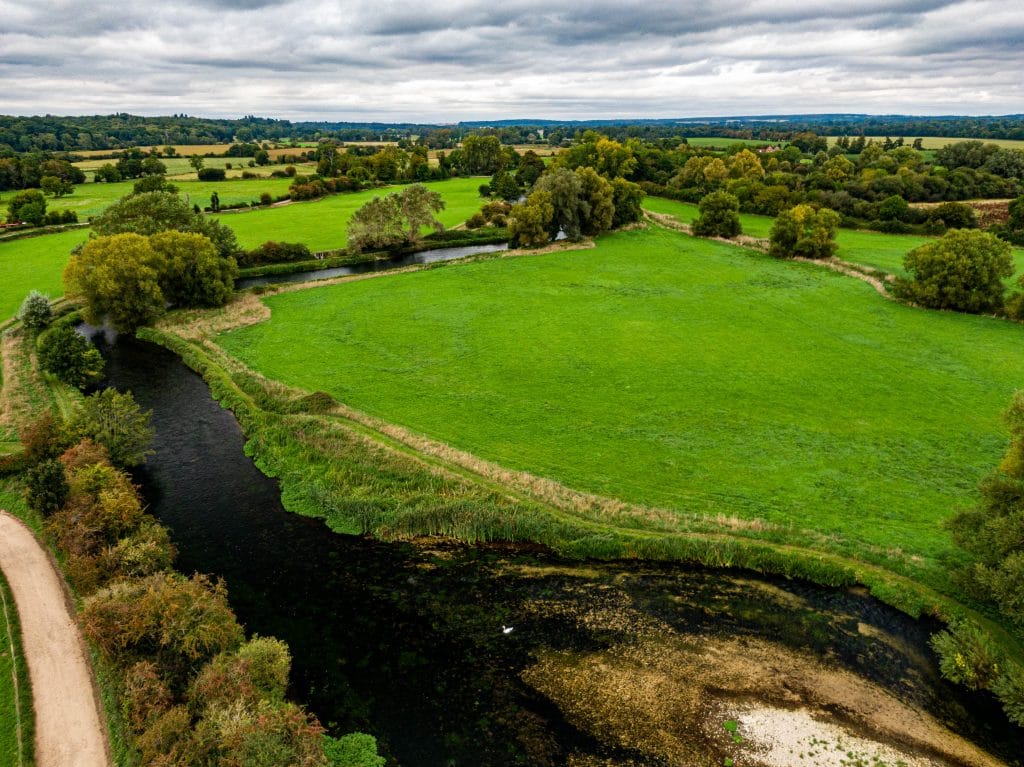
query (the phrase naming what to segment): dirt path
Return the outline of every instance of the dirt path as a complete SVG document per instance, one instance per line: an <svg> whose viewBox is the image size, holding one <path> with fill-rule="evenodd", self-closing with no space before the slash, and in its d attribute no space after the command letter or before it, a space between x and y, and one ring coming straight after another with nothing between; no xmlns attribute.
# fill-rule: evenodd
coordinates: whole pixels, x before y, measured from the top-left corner
<svg viewBox="0 0 1024 767"><path fill-rule="evenodd" d="M22 628L23 647L32 687L36 737L35 760L37 767L107 767L110 763L107 752L105 729L94 689L90 665L78 627L74 620L62 577L56 570L49 554L25 525L8 513L0 511L0 564L11 588Z"/></svg>

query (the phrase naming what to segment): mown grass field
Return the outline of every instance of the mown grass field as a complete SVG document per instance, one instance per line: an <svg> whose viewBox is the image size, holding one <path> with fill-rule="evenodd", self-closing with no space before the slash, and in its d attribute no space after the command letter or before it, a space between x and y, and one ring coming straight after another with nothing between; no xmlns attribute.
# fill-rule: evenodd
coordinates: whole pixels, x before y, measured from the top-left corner
<svg viewBox="0 0 1024 767"><path fill-rule="evenodd" d="M15 315L28 292L34 288L54 298L64 294L61 275L68 260L71 248L88 238L88 230L86 228L0 243L0 274L4 275L0 283L0 322Z"/></svg>
<svg viewBox="0 0 1024 767"><path fill-rule="evenodd" d="M267 297L272 320L219 336L223 348L271 378L310 390L326 390L344 403L507 466L559 480L574 488L685 513L736 517L818 532L843 551L902 549L933 565L951 546L940 522L975 499L977 481L999 461L1007 437L999 416L1024 374L1022 327L990 319L912 309L886 301L860 282L811 265L780 262L751 251L656 229L615 234L591 250L485 261Z"/></svg>
<svg viewBox="0 0 1024 767"><path fill-rule="evenodd" d="M221 215L221 221L234 229L241 245L246 248L253 248L269 240L304 243L314 251L340 248L346 245L346 231L348 222L354 212L371 198L400 190L401 187L387 187L350 194L336 195L320 200L240 213L226 213ZM439 219L448 227L462 223L481 207L484 201L478 196L478 188L486 180L481 178L456 178L438 182L429 182L424 185L442 194L447 207L439 214Z"/></svg>
<svg viewBox="0 0 1024 767"><path fill-rule="evenodd" d="M929 237L916 235L896 235L862 230L840 229L836 238L838 246L836 255L843 260L868 266L894 274L907 275L903 267L903 257L911 250L934 239ZM643 202L643 207L654 212L673 216L678 221L689 224L698 217L697 205L658 197L646 196ZM768 238L774 221L773 217L741 213L740 218L744 233L758 238ZM1015 248L1013 254L1016 266L1016 273L1011 282L1024 275L1024 249Z"/></svg>
<svg viewBox="0 0 1024 767"><path fill-rule="evenodd" d="M771 144L777 145L784 142L775 142L764 140L743 139L723 137L688 137L685 142L692 146L706 148L720 148L724 149L737 144L741 144L748 147L763 146Z"/></svg>
<svg viewBox="0 0 1024 767"><path fill-rule="evenodd" d="M19 675L18 684L24 686L27 679L23 660L20 656L20 643L11 593L4 577L0 573L0 594L4 598L0 602L0 764L16 767L31 755L31 703L27 689L16 690L15 675ZM6 619L10 613L11 623Z"/></svg>

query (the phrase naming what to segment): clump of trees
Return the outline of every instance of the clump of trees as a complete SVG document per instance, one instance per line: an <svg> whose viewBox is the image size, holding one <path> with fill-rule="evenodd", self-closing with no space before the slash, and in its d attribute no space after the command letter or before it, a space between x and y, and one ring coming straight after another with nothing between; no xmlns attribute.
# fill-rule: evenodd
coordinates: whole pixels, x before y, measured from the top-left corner
<svg viewBox="0 0 1024 767"><path fill-rule="evenodd" d="M579 240L583 235L593 236L637 220L641 217L640 201L643 195L639 186L617 176L610 180L588 165L577 165L572 171L566 166L574 164L574 160L558 164L538 178L525 202L514 205L508 215L508 224L511 241L514 246L537 247L553 240L561 233L571 241ZM619 170L629 165L605 163Z"/></svg>
<svg viewBox="0 0 1024 767"><path fill-rule="evenodd" d="M443 230L443 225L434 215L444 209L444 201L440 194L420 184L412 184L399 192L373 198L354 213L349 223L348 234L348 245L351 250L358 252L374 249L385 249L415 242L421 239L423 228L432 228L437 231Z"/></svg>
<svg viewBox="0 0 1024 767"><path fill-rule="evenodd" d="M835 240L841 217L834 211L826 208L816 209L808 205L798 205L779 214L770 232L770 254L777 258L789 258L800 257L818 260L830 258L838 247Z"/></svg>
<svg viewBox="0 0 1024 767"><path fill-rule="evenodd" d="M714 192L703 197L699 204L699 214L692 226L693 234L703 237L715 237L732 238L743 232L739 216L739 201L737 197L727 192Z"/></svg>
<svg viewBox="0 0 1024 767"><path fill-rule="evenodd" d="M177 231L163 231L147 237L130 232L98 237L87 242L80 252L73 254L63 274L67 294L83 299L83 317L96 325L108 319L117 330L131 330L154 321L165 312L168 303L179 306L221 306L231 297L238 267L233 257L225 258L218 254L215 244L203 234Z"/></svg>
<svg viewBox="0 0 1024 767"><path fill-rule="evenodd" d="M1015 273L1010 245L989 233L975 230L952 230L941 238L910 251L904 258L904 268L913 275L911 279L899 278L895 284L895 291L900 297L929 308L954 310L974 313L997 312L1003 309L1005 289L1003 280Z"/></svg>
<svg viewBox="0 0 1024 767"><path fill-rule="evenodd" d="M46 200L44 195L40 190L30 189L19 192L12 197L7 206L7 223L27 223L38 227L44 223L46 215Z"/></svg>

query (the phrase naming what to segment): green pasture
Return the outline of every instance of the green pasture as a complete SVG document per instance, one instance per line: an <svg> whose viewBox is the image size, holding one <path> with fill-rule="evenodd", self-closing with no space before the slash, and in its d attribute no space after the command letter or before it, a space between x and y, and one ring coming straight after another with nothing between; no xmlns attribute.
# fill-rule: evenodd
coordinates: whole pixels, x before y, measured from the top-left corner
<svg viewBox="0 0 1024 767"><path fill-rule="evenodd" d="M903 257L911 250L934 239L930 237L914 235L887 234L864 230L840 229L837 236L838 249L836 255L846 261L871 267L894 274L907 275L903 267ZM691 224L698 216L698 205L648 195L643 202L643 208L657 213L670 215L682 223ZM775 218L765 216L741 213L740 217L744 234L762 238L768 238ZM1011 280L1015 281L1024 274L1024 249L1015 248L1013 252L1017 272Z"/></svg>
<svg viewBox="0 0 1024 767"><path fill-rule="evenodd" d="M0 272L4 275L0 283L0 322L15 315L28 291L35 289L54 298L64 294L61 276L72 248L88 238L88 229L83 229L0 242Z"/></svg>
<svg viewBox="0 0 1024 767"><path fill-rule="evenodd" d="M288 178L231 179L214 182L201 182L194 179L194 172L191 179L170 179L182 197L187 196L190 203L205 207L209 205L211 193L217 192L222 205L258 201L261 193L268 192L275 197L287 194L292 180ZM112 183L90 183L77 185L73 193L59 198L47 198L47 210L75 209L81 221L98 214L122 197L132 192L135 180ZM0 205L6 206L4 200L14 193L8 192L0 200Z"/></svg>
<svg viewBox="0 0 1024 767"><path fill-rule="evenodd" d="M225 349L269 377L313 391L323 390L354 407L510 467L559 480L574 488L681 512L763 520L796 531L814 530L827 537L827 547L862 553L902 549L931 565L951 547L940 522L976 499L976 482L996 465L1007 443L1000 415L1024 376L1024 328L988 318L912 309L883 299L863 283L816 266L779 261L752 251L651 227L602 238L595 249L463 264L268 297L272 319L219 337Z"/></svg>
<svg viewBox="0 0 1024 767"><path fill-rule="evenodd" d="M303 243L315 251L345 247L347 223L355 211L373 197L397 191L402 187L386 187L349 194L335 195L320 200L238 213L223 213L219 219L234 230L242 247L253 248L269 240ZM427 182L426 186L442 194L447 207L439 215L439 219L448 227L461 224L481 207L484 201L478 196L478 187L486 180L479 178L455 178L438 182Z"/></svg>
<svg viewBox="0 0 1024 767"><path fill-rule="evenodd" d="M784 142L776 142L764 140L743 139L724 137L686 137L687 144L694 147L727 149L731 146L740 144L749 147L766 146L770 144L777 145Z"/></svg>

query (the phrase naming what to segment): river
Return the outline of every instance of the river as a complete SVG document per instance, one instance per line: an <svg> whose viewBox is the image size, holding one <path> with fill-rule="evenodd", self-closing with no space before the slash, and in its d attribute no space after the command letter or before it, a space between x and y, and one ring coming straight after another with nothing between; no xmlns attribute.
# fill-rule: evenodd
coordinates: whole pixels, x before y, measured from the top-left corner
<svg viewBox="0 0 1024 767"><path fill-rule="evenodd" d="M940 678L926 642L935 625L911 619L854 589L840 590L742 573L652 563L563 561L541 547L526 545L469 546L443 540L390 543L332 533L322 522L289 514L282 508L276 481L266 478L243 453L243 438L234 417L213 401L204 382L169 352L153 345L124 337L101 345L108 360L108 384L131 392L152 414L156 451L136 477L153 511L170 529L180 552L178 569L214 574L227 582L232 605L249 632L286 639L294 656L291 693L336 734L358 729L375 734L390 764L405 767L457 765L721 765L736 755L736 764L757 764L726 727L734 720L753 731L765 705L779 717L811 712L877 744L936 759L926 764L999 764L972 756L974 742L1009 764L1018 764L1024 741L990 697L952 686ZM837 739L832 745L860 754L858 741ZM859 764L854 761L804 761L802 756L791 764Z"/></svg>

